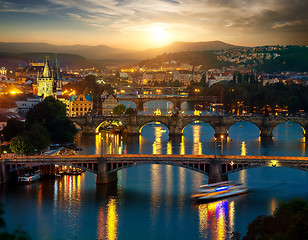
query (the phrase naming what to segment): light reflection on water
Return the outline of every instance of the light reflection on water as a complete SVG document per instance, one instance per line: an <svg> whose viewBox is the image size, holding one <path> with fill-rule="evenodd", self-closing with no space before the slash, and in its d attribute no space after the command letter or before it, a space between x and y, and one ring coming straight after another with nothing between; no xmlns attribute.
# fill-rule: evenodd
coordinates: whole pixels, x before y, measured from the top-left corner
<svg viewBox="0 0 308 240"><path fill-rule="evenodd" d="M255 190L247 195L211 203L196 205L190 201L190 195L197 190L198 186L207 182L207 177L199 173L186 169L168 165L151 165L147 166L138 166L118 172L118 180L116 193L107 193L102 197L96 196L95 188L99 192L105 190L95 186L95 175L88 173L77 176L66 176L60 179L52 180L50 186L44 181L36 184L25 186L17 186L14 190L3 189L1 196L8 208L5 216L10 228L14 228L18 222L24 223L24 228L33 235L33 239L40 239L43 232L51 237L46 239L136 239L136 236L142 236L148 239L228 239L233 230L244 232L247 228L248 223L258 215L272 213L276 208L280 200L287 200L293 196L308 197L308 193L301 189L307 189L308 176L306 172L281 168L259 168L245 170L229 175L229 179L238 181ZM184 130L184 135L177 140L169 139L167 130L162 124L146 125L142 131L142 135L131 139L103 132L95 136L78 136L78 144L83 150L76 153L83 154L115 153L178 154L214 154L213 128L201 122L189 124ZM258 136L258 129L250 128L250 123L241 123L241 127L230 128L230 140L224 144L224 153L242 155L282 155L307 156L306 144L295 124L290 125L284 124L277 126L273 141L263 143ZM19 207L18 202L21 194L25 200L24 207ZM284 140L285 134L292 136L290 141ZM132 219L138 222L133 224ZM33 220L35 224L29 224Z"/></svg>
<svg viewBox="0 0 308 240"><path fill-rule="evenodd" d="M201 204L198 205L199 215L199 229L200 235L202 239L213 239L220 240L229 239L231 234L233 230L234 222L234 213L235 215L234 203L233 201L229 202L227 200L219 201Z"/></svg>

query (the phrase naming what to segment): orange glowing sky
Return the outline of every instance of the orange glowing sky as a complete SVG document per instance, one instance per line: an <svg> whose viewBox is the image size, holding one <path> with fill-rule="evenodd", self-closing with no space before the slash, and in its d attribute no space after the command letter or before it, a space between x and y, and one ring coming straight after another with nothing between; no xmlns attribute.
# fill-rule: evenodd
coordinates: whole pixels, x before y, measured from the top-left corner
<svg viewBox="0 0 308 240"><path fill-rule="evenodd" d="M177 0L23 0L0 0L0 10L1 42L43 42L61 45L71 44L104 45L125 49L142 49L165 46L175 41L186 41L190 42L220 40L232 44L244 46L251 46L271 44L295 44L308 45L308 17L306 13L308 4L305 0Z"/></svg>

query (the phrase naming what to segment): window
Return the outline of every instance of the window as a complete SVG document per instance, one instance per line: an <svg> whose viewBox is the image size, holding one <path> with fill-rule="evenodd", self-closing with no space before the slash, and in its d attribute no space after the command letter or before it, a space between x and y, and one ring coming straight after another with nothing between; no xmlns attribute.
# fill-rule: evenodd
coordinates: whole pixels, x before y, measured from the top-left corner
<svg viewBox="0 0 308 240"><path fill-rule="evenodd" d="M76 111L78 111L78 108L76 108Z"/></svg>
<svg viewBox="0 0 308 240"><path fill-rule="evenodd" d="M80 111L83 111L83 108L80 108Z"/></svg>
<svg viewBox="0 0 308 240"><path fill-rule="evenodd" d="M87 111L87 108L84 108L84 111Z"/></svg>

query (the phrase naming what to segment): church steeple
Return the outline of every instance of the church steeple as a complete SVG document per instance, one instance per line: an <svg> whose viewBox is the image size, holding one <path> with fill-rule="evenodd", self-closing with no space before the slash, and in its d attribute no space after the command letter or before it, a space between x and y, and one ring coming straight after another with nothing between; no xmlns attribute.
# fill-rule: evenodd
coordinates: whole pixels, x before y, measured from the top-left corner
<svg viewBox="0 0 308 240"><path fill-rule="evenodd" d="M46 56L46 61L45 63L42 77L46 78L50 78L51 76L51 72L49 66L49 60L48 62L49 58L47 57Z"/></svg>
<svg viewBox="0 0 308 240"><path fill-rule="evenodd" d="M54 77L57 81L58 80L60 79L59 64L58 66L57 54L55 54L55 58L54 73Z"/></svg>

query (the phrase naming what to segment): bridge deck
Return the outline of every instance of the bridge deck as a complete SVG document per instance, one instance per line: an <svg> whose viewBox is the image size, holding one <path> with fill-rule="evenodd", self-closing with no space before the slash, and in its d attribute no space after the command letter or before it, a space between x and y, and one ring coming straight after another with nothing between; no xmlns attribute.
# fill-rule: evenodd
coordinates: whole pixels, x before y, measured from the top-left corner
<svg viewBox="0 0 308 240"><path fill-rule="evenodd" d="M161 154L104 154L103 156L99 155L82 155L60 156L18 156L2 157L1 160L5 163L9 163L42 162L58 163L63 162L97 162L102 157L109 162L130 161L134 162L147 161L160 161L181 162L185 161L186 162L190 161L199 162L209 161L210 159L214 159L215 155L183 155L177 154L173 155ZM232 162L237 163L250 161L259 162L266 162L275 160L281 162L295 163L302 162L308 162L308 157L282 156L255 156L251 155L247 156L235 155L217 155L216 157L221 160L221 162Z"/></svg>

